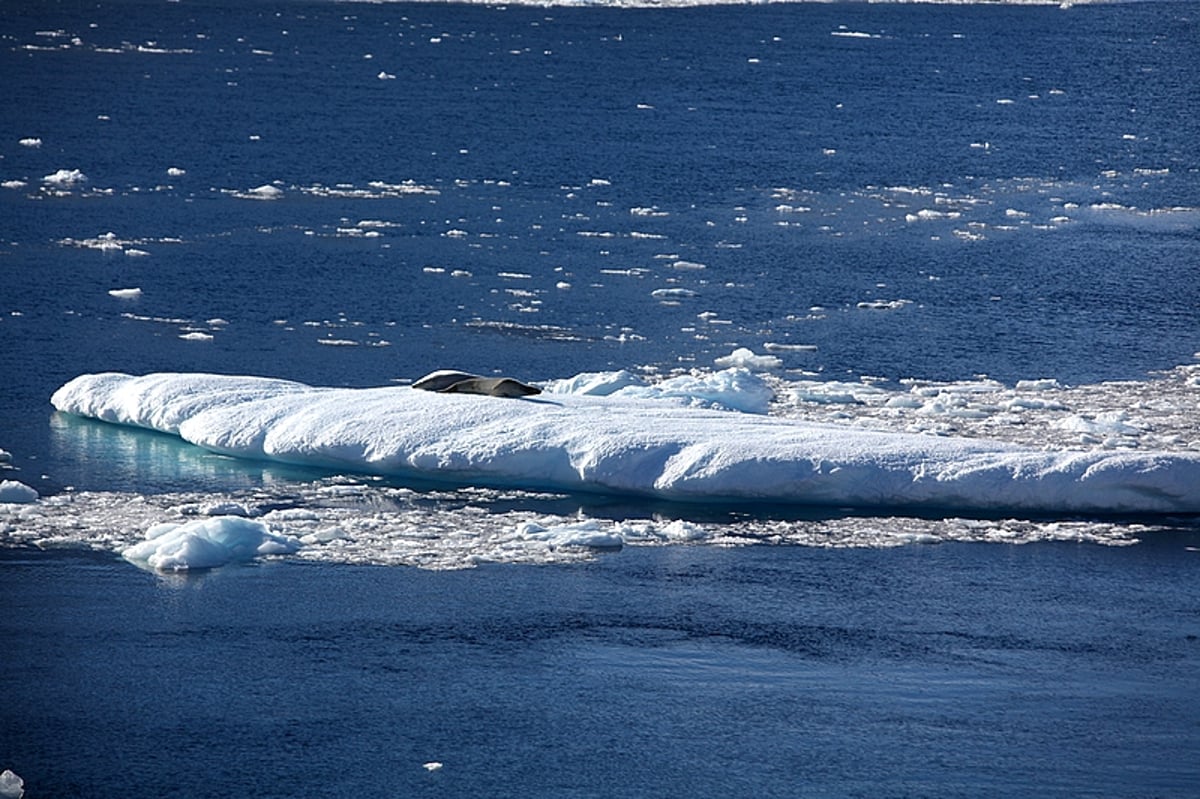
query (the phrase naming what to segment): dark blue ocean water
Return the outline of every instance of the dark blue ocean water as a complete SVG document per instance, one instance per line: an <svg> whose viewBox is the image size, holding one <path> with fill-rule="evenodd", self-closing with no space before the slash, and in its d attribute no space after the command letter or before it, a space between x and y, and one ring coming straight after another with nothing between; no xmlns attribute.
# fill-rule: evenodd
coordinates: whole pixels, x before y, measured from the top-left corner
<svg viewBox="0 0 1200 799"><path fill-rule="evenodd" d="M218 460L171 439L52 416L49 395L84 371L203 371L280 376L323 385L375 386L448 367L544 380L602 368L705 369L737 347L777 347L787 375L834 379L1055 378L1067 385L1133 379L1192 360L1200 344L1200 6L1188 1L1071 8L846 4L639 10L304 2L58 2L0 5L0 440L22 480L48 495L67 487L157 492L271 483L283 495L300 475ZM224 569L199 579L167 582L107 555L1 549L0 765L25 777L29 796L1191 796L1197 780L1200 611L1195 533L1184 530L1121 549L1068 544L956 545L861 551L781 547L640 549L582 566L495 566L458 573L289 563ZM78 169L77 183L45 178Z"/></svg>
<svg viewBox="0 0 1200 799"><path fill-rule="evenodd" d="M1200 668L1194 561L1180 561L1177 540L1126 550L1061 544L1010 548L963 545L884 550L666 548L640 550L578 567L495 566L460 572L289 563L228 569L170 584L105 559L0 551L0 585L10 609L0 624L9 648L1 672L0 758L27 781L29 796L246 797L496 797L895 796L1185 797L1195 795L1200 719L1194 689Z"/></svg>

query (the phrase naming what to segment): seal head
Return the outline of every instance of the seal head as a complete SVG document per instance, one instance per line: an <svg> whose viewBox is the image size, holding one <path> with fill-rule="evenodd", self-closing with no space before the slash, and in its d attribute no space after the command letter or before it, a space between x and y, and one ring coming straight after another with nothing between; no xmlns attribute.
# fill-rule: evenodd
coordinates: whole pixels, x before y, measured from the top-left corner
<svg viewBox="0 0 1200 799"><path fill-rule="evenodd" d="M444 391L457 382L470 379L484 379L478 375L452 370L437 370L423 377L413 383L411 388L429 391L439 392Z"/></svg>

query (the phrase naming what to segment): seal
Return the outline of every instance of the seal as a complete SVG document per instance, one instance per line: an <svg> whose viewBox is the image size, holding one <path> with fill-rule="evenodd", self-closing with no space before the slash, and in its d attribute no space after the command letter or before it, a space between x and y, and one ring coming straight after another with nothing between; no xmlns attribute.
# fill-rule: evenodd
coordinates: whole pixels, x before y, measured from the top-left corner
<svg viewBox="0 0 1200 799"><path fill-rule="evenodd" d="M440 370L429 374L413 383L411 388L444 393L474 394L497 397L515 398L542 393L541 389L507 377L491 378L450 370Z"/></svg>
<svg viewBox="0 0 1200 799"><path fill-rule="evenodd" d="M499 378L472 377L458 381L441 390L444 393L455 393L476 394L496 397L517 398L541 393L541 389L507 377Z"/></svg>

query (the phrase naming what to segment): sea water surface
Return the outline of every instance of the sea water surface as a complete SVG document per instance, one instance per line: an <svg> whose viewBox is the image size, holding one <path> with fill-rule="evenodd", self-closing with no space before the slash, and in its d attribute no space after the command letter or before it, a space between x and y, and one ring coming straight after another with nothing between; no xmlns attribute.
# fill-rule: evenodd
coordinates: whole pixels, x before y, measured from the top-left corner
<svg viewBox="0 0 1200 799"><path fill-rule="evenodd" d="M1199 450L1200 188L1200 9L1194 1L1058 6L817 4L642 9L307 2L65 2L0 7L0 62L9 110L0 117L0 477L36 489L38 502L0 505L6 655L0 763L25 779L28 795L741 795L1187 795L1196 778L1200 613L1195 519L884 515L859 510L676 506L610 497L425 485L220 457L170 437L54 413L49 396L83 372L217 372L353 387L403 384L443 367L545 383L587 372L630 370L648 383L747 367L775 391L769 414L885 430L991 438L1055 450ZM287 555L177 580L142 571L118 556L158 524L248 515L305 544Z"/></svg>

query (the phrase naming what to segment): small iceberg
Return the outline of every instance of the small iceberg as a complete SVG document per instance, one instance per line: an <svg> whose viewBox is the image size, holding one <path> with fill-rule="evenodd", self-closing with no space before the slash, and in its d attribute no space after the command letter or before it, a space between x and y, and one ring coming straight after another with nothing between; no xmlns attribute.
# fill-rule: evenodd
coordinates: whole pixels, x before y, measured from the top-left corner
<svg viewBox="0 0 1200 799"><path fill-rule="evenodd" d="M21 482L12 480L2 480L0 484L0 503L13 504L22 504L35 502L40 498L37 490Z"/></svg>
<svg viewBox="0 0 1200 799"><path fill-rule="evenodd" d="M240 516L214 516L181 524L165 523L153 526L147 532L145 541L127 548L121 553L126 559L159 571L175 572L214 568L232 563L246 562L265 555L292 554L302 546L296 539L272 533L265 523Z"/></svg>

